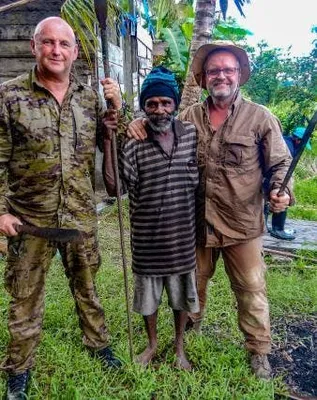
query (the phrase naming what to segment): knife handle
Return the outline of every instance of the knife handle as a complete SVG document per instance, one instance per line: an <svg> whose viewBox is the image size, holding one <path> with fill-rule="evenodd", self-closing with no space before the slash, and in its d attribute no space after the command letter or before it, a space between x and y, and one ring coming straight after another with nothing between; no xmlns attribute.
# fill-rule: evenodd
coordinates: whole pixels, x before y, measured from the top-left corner
<svg viewBox="0 0 317 400"><path fill-rule="evenodd" d="M22 225L16 224L15 223L14 228L18 233L23 233L34 234L34 228L36 229L36 227L33 227L30 225Z"/></svg>

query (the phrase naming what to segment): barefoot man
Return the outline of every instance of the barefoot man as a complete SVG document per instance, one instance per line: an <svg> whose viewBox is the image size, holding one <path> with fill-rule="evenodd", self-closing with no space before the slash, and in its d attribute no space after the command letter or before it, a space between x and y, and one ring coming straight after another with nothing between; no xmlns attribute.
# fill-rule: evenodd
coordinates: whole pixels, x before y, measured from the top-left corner
<svg viewBox="0 0 317 400"><path fill-rule="evenodd" d="M130 206L132 256L132 267L135 279L134 310L143 316L149 342L147 348L136 358L139 363L146 365L151 361L157 351L157 312L164 287L167 293L169 305L173 309L175 325L175 347L177 367L188 370L191 368L183 349L183 335L188 313L199 309L195 281L195 193L198 182L198 172L196 158L196 129L191 123L183 122L173 119L179 103L179 91L174 75L162 66L153 69L143 83L140 96L140 105L147 117L147 138L143 141L128 138L123 145L119 159L122 180L129 192Z"/></svg>

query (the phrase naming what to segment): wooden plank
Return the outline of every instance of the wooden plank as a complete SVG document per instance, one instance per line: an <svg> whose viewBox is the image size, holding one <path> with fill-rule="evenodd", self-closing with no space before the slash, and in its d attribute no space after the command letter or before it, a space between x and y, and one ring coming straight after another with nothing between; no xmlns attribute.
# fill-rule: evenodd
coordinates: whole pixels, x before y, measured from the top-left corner
<svg viewBox="0 0 317 400"><path fill-rule="evenodd" d="M5 82L7 80L16 78L18 76L27 72L34 66L35 62L34 58L31 54L30 57L12 61L12 58L5 58L1 59L0 66L0 76L1 82ZM87 77L92 75L94 73L88 67L84 60L77 60L73 67L73 72L78 78L81 82L87 83L88 79Z"/></svg>
<svg viewBox="0 0 317 400"><path fill-rule="evenodd" d="M46 10L36 10L26 11L24 10L20 12L7 12L1 13L1 25L9 25L13 24L18 25L18 24L25 25L31 25L36 26L38 22L45 18L50 16L59 15L59 12L54 9L48 9Z"/></svg>
<svg viewBox="0 0 317 400"><path fill-rule="evenodd" d="M15 2L5 0L1 0L1 6L5 10L1 14L1 16L7 13L13 13L33 11L46 11L46 12L50 11L52 15L58 15L61 7L64 2L63 0L32 0L31 2L24 4L20 3L20 5L13 6ZM6 11L4 7L10 7Z"/></svg>
<svg viewBox="0 0 317 400"><path fill-rule="evenodd" d="M17 39L22 40L28 40L32 37L35 26L31 25L10 24L12 25L0 25L0 40L13 40ZM1 43L0 41L0 45L1 47Z"/></svg>
<svg viewBox="0 0 317 400"><path fill-rule="evenodd" d="M11 58L2 58L0 64L0 76L6 75L7 76L15 77L21 74L26 72L32 68L34 64L34 58L30 56L29 60L28 58L21 59L17 62L13 62Z"/></svg>
<svg viewBox="0 0 317 400"><path fill-rule="evenodd" d="M15 41L9 40L1 40L0 45L0 50L1 58L29 58L31 54L30 40L13 40Z"/></svg>

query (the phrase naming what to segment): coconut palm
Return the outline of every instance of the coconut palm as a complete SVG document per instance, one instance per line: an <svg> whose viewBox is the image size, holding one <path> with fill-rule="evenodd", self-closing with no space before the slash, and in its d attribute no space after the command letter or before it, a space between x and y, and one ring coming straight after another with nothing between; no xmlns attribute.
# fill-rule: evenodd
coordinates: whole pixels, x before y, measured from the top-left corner
<svg viewBox="0 0 317 400"><path fill-rule="evenodd" d="M193 56L198 48L204 44L211 42L213 29L216 23L216 0L197 0L196 4L194 26L193 35L190 48L190 60L189 65L190 67ZM201 88L197 86L196 82L190 68L188 68L187 76L185 82L180 106L180 110L182 110L196 102L199 101L201 94ZM225 19L228 5L228 0L219 0L220 8L224 19ZM241 15L244 15L242 8L245 2L250 2L250 0L233 0Z"/></svg>
<svg viewBox="0 0 317 400"><path fill-rule="evenodd" d="M62 16L73 28L77 35L81 43L84 52L88 60L90 60L90 52L94 52L98 46L98 38L95 32L96 16L94 10L93 0L65 0L61 10ZM218 18L216 15L216 4L217 0L197 0L196 4L193 33L190 47L189 64L190 67L194 52L202 45L210 42L212 38L212 33ZM171 5L176 3L172 0L163 0L153 1L148 2L152 10L152 15L155 15L156 27L157 32L164 27L164 19L171 19L175 12L175 8ZM200 100L201 89L197 86L190 69L188 67L180 108L182 109ZM105 0L108 4L108 23L114 27L114 22L119 9L123 7L126 1ZM219 0L220 10L225 20L229 0ZM241 15L244 16L242 8L244 4L251 0L233 0ZM192 0L182 0L182 3L192 3Z"/></svg>
<svg viewBox="0 0 317 400"><path fill-rule="evenodd" d="M80 43L87 60L90 67L92 66L91 59L91 55L95 53L99 46L98 36L96 31L96 27L98 23L95 12L93 0L65 0L61 8L61 17L66 20L73 29ZM107 23L110 29L115 29L115 23L122 7L114 0L105 0L108 11Z"/></svg>

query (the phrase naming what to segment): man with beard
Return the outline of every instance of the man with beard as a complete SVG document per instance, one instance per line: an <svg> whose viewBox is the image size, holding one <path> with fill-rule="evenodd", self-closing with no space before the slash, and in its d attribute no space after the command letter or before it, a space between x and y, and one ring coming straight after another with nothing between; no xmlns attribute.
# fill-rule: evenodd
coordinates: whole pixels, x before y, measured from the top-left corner
<svg viewBox="0 0 317 400"><path fill-rule="evenodd" d="M131 229L132 265L135 281L134 310L143 316L148 337L148 346L135 360L143 365L147 365L155 355L157 348L157 312L164 287L167 293L169 304L174 313L176 366L182 369L190 370L191 366L184 352L183 345L183 336L188 312L197 312L199 308L195 279L195 193L198 182L198 172L196 158L196 131L194 125L173 119L179 103L178 87L174 75L164 67L160 66L153 69L146 78L142 86L140 97L140 105L146 114L147 124L147 137L144 141L126 140L121 149L119 158L121 178L129 193Z"/></svg>
<svg viewBox="0 0 317 400"><path fill-rule="evenodd" d="M197 152L200 175L200 183L197 199L197 278L200 312L189 315L191 324L199 332L206 303L207 284L215 271L216 263L221 253L237 302L239 326L245 337L245 345L251 356L251 368L258 378L270 379L271 370L267 355L271 349L270 321L265 279L265 265L262 255L262 235L264 231L262 183L263 177L270 176L269 189L270 208L274 212L282 212L290 203L290 188L281 196L276 196L291 161L290 155L282 136L279 122L266 108L243 98L238 88L249 80L250 70L248 56L244 50L228 41L216 41L200 47L195 54L192 65L193 74L198 85L209 91L209 97L203 102L192 105L179 114L178 118L183 121L190 121L196 126L198 138ZM140 139L146 136L143 120L129 126L129 136Z"/></svg>

